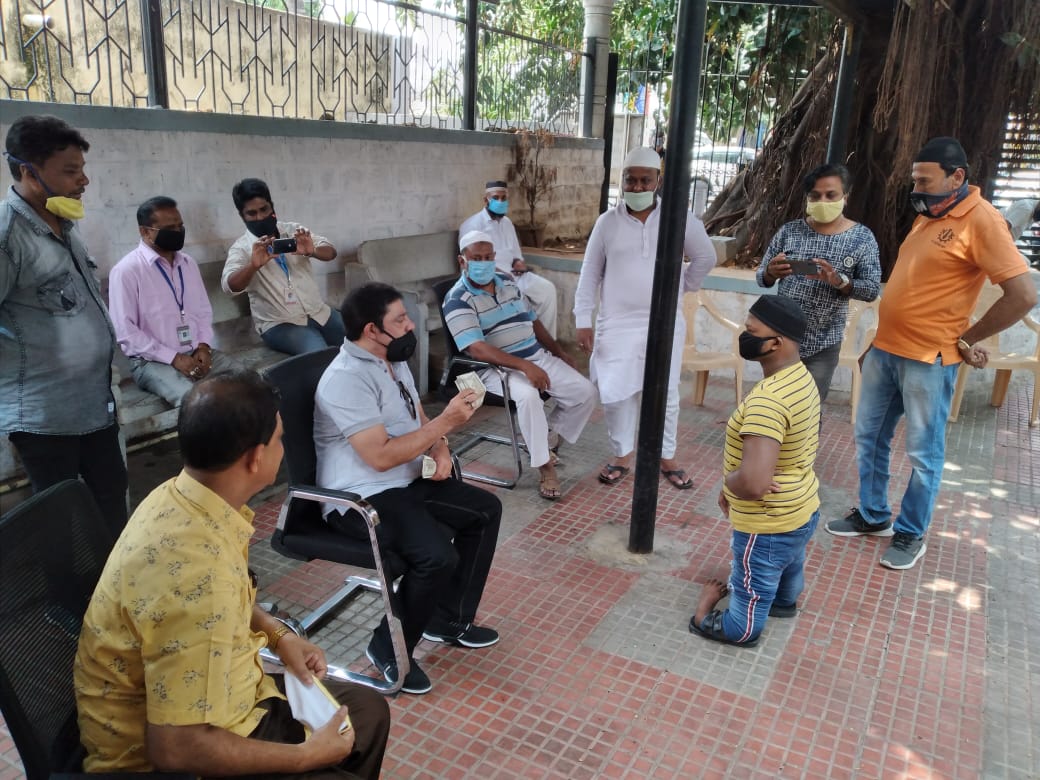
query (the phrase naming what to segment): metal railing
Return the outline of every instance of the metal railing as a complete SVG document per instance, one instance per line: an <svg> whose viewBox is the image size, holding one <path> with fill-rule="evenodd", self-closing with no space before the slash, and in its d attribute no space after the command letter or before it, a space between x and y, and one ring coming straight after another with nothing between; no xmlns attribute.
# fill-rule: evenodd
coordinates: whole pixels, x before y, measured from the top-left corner
<svg viewBox="0 0 1040 780"><path fill-rule="evenodd" d="M691 175L713 198L736 173L753 160L764 143L773 122L785 108L822 55L835 21L825 10L797 0L763 5L765 12L760 25L744 27L738 37L723 39L710 34L706 39L701 69L700 100ZM626 118L624 132L637 134L639 144L653 144L656 133L667 129L667 114L672 72L655 67L658 42L652 39L650 48L630 52L620 58L615 113ZM708 4L708 19L720 19L720 8L730 0L714 0ZM805 45L789 45L793 34ZM624 148L634 144L634 138L626 138Z"/></svg>
<svg viewBox="0 0 1040 780"><path fill-rule="evenodd" d="M446 1L434 8L383 0L4 0L0 12L0 96L12 99L127 107L155 106L206 112L446 128L544 127L558 133L577 134L582 59L588 55L482 24L476 27L477 66L474 84L466 83L467 18ZM475 116L468 122L464 105L468 90L475 95Z"/></svg>

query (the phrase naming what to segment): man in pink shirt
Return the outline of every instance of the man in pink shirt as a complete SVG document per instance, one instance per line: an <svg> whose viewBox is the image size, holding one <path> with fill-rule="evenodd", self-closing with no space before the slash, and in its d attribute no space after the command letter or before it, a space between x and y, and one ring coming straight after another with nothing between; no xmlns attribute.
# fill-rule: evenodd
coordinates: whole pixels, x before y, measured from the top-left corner
<svg viewBox="0 0 1040 780"><path fill-rule="evenodd" d="M185 240L185 227L176 202L169 197L157 196L146 201L138 208L137 217L141 239L138 247L121 259L112 270L109 279L109 308L119 345L130 360L132 375L140 388L160 396L175 407L179 407L183 396L194 382L214 371L241 370L241 366L230 357L213 349L212 310L197 263L181 250Z"/></svg>

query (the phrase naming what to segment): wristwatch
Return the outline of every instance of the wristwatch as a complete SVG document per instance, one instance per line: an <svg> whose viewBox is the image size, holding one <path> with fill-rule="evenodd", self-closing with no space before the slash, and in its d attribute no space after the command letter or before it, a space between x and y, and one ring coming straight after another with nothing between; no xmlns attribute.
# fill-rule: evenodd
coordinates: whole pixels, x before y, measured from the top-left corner
<svg viewBox="0 0 1040 780"><path fill-rule="evenodd" d="M849 276L838 270L837 275L840 283L836 289L840 289L850 284L851 281Z"/></svg>

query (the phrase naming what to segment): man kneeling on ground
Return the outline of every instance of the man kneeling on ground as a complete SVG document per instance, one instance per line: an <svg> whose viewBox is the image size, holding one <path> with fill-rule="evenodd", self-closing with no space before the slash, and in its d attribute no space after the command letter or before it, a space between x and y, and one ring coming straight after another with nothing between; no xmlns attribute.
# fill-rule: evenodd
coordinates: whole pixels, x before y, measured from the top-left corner
<svg viewBox="0 0 1040 780"><path fill-rule="evenodd" d="M787 297L763 296L752 306L739 342L741 357L761 363L764 375L728 419L724 455L724 482L717 503L734 527L731 544L733 557L729 585L713 578L705 585L689 630L711 640L748 647L755 645L768 617L793 617L804 585L803 569L806 546L815 531L819 515L818 480L813 469L817 451L820 414L819 394L813 378L799 358L799 344L806 330L806 317L796 301ZM715 607L729 591L730 603L725 611Z"/></svg>
<svg viewBox="0 0 1040 780"><path fill-rule="evenodd" d="M414 325L407 315L400 292L386 284L370 283L350 292L342 307L347 340L324 373L316 391L314 422L318 486L357 493L377 510L380 520L377 533L381 547L396 553L408 564L396 595L410 663L401 691L424 695L433 685L411 656L420 638L467 648L484 648L499 642L498 632L473 623L495 552L502 511L501 503L493 494L451 478L452 462L445 436L471 418L477 393L465 389L432 421L423 411L407 361L415 349ZM398 673L386 617L375 630L365 654L389 682L397 681ZM331 527L355 538L368 540L368 528L356 513L344 514L327 504L324 515ZM435 462L435 471L428 479L421 478L424 454Z"/></svg>
<svg viewBox="0 0 1040 780"><path fill-rule="evenodd" d="M330 681L325 685L342 705L329 723L309 734L293 716L284 695L284 676L264 674L257 652L266 644L280 657L289 671L310 686L311 675L323 676L327 667L322 649L295 634L255 605L256 588L248 570L249 541L254 531L253 514L245 502L276 478L283 453L281 423L275 389L253 372L214 375L195 384L182 401L177 431L185 470L153 491L136 510L112 551L85 615L74 672L81 739L88 753L83 766L89 772L186 772L206 777L239 775L255 778L378 778L391 720L383 696L362 686ZM352 726L340 731L347 714Z"/></svg>

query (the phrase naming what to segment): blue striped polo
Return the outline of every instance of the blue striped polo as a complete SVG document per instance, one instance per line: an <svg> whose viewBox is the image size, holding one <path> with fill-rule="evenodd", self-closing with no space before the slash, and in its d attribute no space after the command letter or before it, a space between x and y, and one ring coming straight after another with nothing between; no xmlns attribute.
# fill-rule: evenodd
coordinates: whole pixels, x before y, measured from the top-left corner
<svg viewBox="0 0 1040 780"><path fill-rule="evenodd" d="M541 348L535 336L533 324L535 317L516 284L502 273L497 273L494 282L494 294L474 286L463 274L444 299L443 308L447 325L459 350L464 350L476 342L484 341L492 346L517 357L528 358L537 353Z"/></svg>

